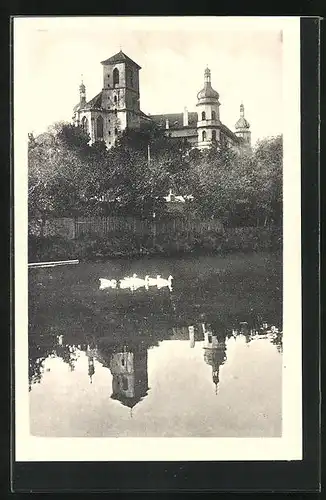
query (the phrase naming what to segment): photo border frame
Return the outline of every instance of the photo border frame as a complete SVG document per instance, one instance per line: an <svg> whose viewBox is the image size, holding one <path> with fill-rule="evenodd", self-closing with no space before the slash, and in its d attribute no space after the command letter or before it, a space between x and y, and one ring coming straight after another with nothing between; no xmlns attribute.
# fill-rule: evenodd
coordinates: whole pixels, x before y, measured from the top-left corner
<svg viewBox="0 0 326 500"><path fill-rule="evenodd" d="M301 25L301 147L302 167L302 244L303 354L303 460L290 462L241 462L237 461L219 462L44 462L15 462L14 449L12 459L12 486L15 492L48 492L70 490L74 492L81 491L203 491L207 490L250 491L254 490L265 491L317 491L320 479L319 448L320 389L319 384L320 342L319 308L320 306L318 269L320 257L319 252L319 137L318 133L319 113L319 20L312 18L301 18ZM130 471L129 478L125 474L125 468ZM11 442L14 443L14 428Z"/></svg>

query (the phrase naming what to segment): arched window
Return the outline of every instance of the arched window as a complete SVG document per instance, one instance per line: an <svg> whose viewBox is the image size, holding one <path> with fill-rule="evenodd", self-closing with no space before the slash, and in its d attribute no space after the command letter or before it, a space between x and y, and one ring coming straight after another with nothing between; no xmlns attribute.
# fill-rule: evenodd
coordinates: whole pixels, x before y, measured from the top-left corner
<svg viewBox="0 0 326 500"><path fill-rule="evenodd" d="M202 113L202 120L206 120L206 114L204 110Z"/></svg>
<svg viewBox="0 0 326 500"><path fill-rule="evenodd" d="M117 101L117 97L115 94L114 98L114 102L116 105Z"/></svg>
<svg viewBox="0 0 326 500"><path fill-rule="evenodd" d="M88 121L86 117L84 116L82 119L81 123L82 125L83 130L86 132L88 132Z"/></svg>
<svg viewBox="0 0 326 500"><path fill-rule="evenodd" d="M116 127L115 129L115 135L119 134L118 133L118 129Z"/></svg>
<svg viewBox="0 0 326 500"><path fill-rule="evenodd" d="M202 141L206 141L206 131L203 131L202 134Z"/></svg>
<svg viewBox="0 0 326 500"><path fill-rule="evenodd" d="M216 130L212 130L212 140L215 141L216 141Z"/></svg>
<svg viewBox="0 0 326 500"><path fill-rule="evenodd" d="M96 134L98 139L103 139L103 118L104 117L100 116L97 118L96 127Z"/></svg>
<svg viewBox="0 0 326 500"><path fill-rule="evenodd" d="M216 113L213 109L212 114L212 120L216 120Z"/></svg>
<svg viewBox="0 0 326 500"><path fill-rule="evenodd" d="M116 67L113 71L113 85L119 84L119 71Z"/></svg>

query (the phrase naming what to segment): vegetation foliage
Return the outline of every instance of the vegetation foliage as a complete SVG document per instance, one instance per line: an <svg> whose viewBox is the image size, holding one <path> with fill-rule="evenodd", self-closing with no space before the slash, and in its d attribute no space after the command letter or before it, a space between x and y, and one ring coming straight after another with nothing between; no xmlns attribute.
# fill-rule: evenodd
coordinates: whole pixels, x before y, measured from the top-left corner
<svg viewBox="0 0 326 500"><path fill-rule="evenodd" d="M51 126L47 132L36 137L29 135L29 216L43 221L51 217L74 217L80 215L133 215L145 218L160 217L168 212L165 197L171 189L175 195L185 196L184 214L200 218L217 218L222 220L226 226L256 226L281 225L282 207L282 136L260 140L253 150L245 149L239 151L232 148L220 149L214 147L202 152L191 148L185 140L166 137L164 131L152 125L140 131L124 131L114 147L107 151L103 141L90 145L90 138L81 128L62 122Z"/></svg>

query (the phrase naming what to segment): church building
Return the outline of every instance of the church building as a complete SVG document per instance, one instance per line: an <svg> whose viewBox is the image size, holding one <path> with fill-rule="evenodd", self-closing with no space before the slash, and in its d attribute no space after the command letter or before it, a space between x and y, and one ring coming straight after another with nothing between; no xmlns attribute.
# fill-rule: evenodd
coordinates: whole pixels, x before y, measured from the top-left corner
<svg viewBox="0 0 326 500"><path fill-rule="evenodd" d="M250 125L244 116L244 105L240 105L240 117L236 123L234 132L221 122L220 115L220 104L218 92L213 89L211 82L211 73L208 67L204 72L204 85L197 95L196 112L190 112L186 109L181 113L154 115L147 115L140 110L139 72L141 67L121 51L101 63L103 67L103 86L101 92L88 102L86 98L86 88L83 81L80 86L80 99L73 111L73 123L77 126L81 126L90 134L92 144L96 141L104 141L109 149L114 145L120 133L126 129L139 129L151 122L162 128L169 137L187 140L194 148L205 149L215 144L219 146L242 147L250 147L251 139Z"/></svg>

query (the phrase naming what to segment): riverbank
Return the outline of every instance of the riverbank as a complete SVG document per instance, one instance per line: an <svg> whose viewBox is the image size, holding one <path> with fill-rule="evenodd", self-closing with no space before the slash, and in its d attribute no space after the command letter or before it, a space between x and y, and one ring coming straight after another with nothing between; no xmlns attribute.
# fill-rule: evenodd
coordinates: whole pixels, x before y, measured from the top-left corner
<svg viewBox="0 0 326 500"><path fill-rule="evenodd" d="M103 236L84 234L75 239L69 239L63 236L44 236L30 235L28 244L29 262L78 258L83 261L98 261L119 258L140 258L144 256L163 256L172 257L184 255L224 255L236 252L251 252L268 251L277 252L282 250L282 236L280 228L229 228L222 235L212 231L205 234L199 234L186 232L175 237L171 234L154 236L129 234L118 232Z"/></svg>

